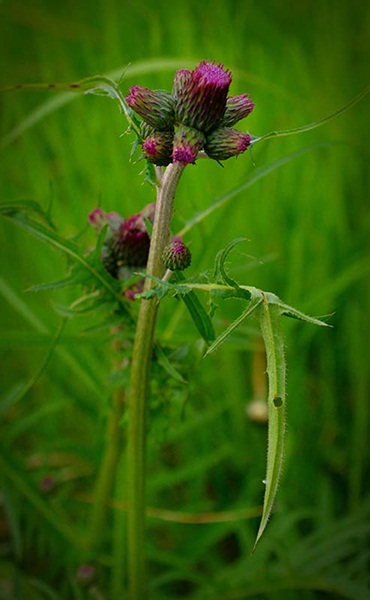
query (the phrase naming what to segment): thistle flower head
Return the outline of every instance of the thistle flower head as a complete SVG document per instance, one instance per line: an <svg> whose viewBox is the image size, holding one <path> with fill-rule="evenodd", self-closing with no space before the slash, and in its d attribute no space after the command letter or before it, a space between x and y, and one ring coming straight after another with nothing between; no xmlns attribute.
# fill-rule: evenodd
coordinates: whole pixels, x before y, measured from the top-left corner
<svg viewBox="0 0 370 600"><path fill-rule="evenodd" d="M128 105L150 125L156 130L161 131L169 128L173 126L174 116L172 95L165 91L153 90L140 86L132 86L129 94L126 98Z"/></svg>
<svg viewBox="0 0 370 600"><path fill-rule="evenodd" d="M185 244L180 238L174 238L164 249L161 257L163 263L166 268L172 271L181 271L186 269L191 263L191 254L189 248Z"/></svg>
<svg viewBox="0 0 370 600"><path fill-rule="evenodd" d="M150 240L142 214L140 213L130 217L121 224L116 238L113 243L119 266L122 265L130 267L141 267L146 265L149 251Z"/></svg>
<svg viewBox="0 0 370 600"><path fill-rule="evenodd" d="M192 72L186 69L180 69L175 73L173 82L172 95L175 104L181 101L183 94L190 82L192 77Z"/></svg>
<svg viewBox="0 0 370 600"><path fill-rule="evenodd" d="M102 248L101 259L104 266L109 273L116 279L129 276L135 268L145 266L147 261L150 243L150 238L146 226L145 219L153 223L155 210L155 203L150 203L141 212L125 219L116 213L106 213L100 209L96 209L90 213L89 218L90 222L97 231L101 230L103 225L108 223L108 227Z"/></svg>
<svg viewBox="0 0 370 600"><path fill-rule="evenodd" d="M216 160L223 160L243 152L251 142L250 136L232 129L233 125L248 115L254 109L254 104L247 94L228 97L229 88L232 80L231 72L222 65L202 60L194 70L181 69L175 72L171 94L163 91L155 91L139 86L132 86L126 101L132 109L144 119L141 127L143 156L150 162L159 166L166 166L172 162L184 165L195 163L198 153L204 148L209 157Z"/></svg>
<svg viewBox="0 0 370 600"><path fill-rule="evenodd" d="M203 148L205 141L205 137L203 133L193 128L181 125L178 129L175 134L173 146L173 161L185 165L194 163L198 153Z"/></svg>
<svg viewBox="0 0 370 600"><path fill-rule="evenodd" d="M221 161L242 153L247 149L251 142L251 137L248 133L243 133L232 128L226 127L222 127L211 133L207 138L207 142L204 149L208 156L213 159Z"/></svg>
<svg viewBox="0 0 370 600"><path fill-rule="evenodd" d="M254 107L254 103L247 94L241 94L241 95L229 97L226 102L226 108L224 116L222 122L222 126L231 127L239 121L249 115L252 111Z"/></svg>
<svg viewBox="0 0 370 600"><path fill-rule="evenodd" d="M142 143L143 156L152 163L161 166L166 166L172 162L172 152L174 132L173 128L167 131L157 131L150 127L146 127L144 131L144 139Z"/></svg>
<svg viewBox="0 0 370 600"><path fill-rule="evenodd" d="M186 125L197 129L205 133L214 129L220 124L225 113L227 94L232 80L230 71L224 69L222 64L217 65L213 63L202 61L189 75L187 71L182 70L175 75L174 86L175 114L176 120Z"/></svg>

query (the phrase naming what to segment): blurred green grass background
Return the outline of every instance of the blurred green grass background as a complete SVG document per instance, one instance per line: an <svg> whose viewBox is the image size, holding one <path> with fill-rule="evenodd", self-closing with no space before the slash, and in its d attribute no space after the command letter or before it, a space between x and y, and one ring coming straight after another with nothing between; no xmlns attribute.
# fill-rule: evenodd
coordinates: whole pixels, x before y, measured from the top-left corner
<svg viewBox="0 0 370 600"><path fill-rule="evenodd" d="M258 519L200 526L149 521L148 551L152 566L154 597L251 598L365 598L366 582L363 576L370 556L365 537L369 490L369 249L369 103L367 97L347 113L322 128L306 134L258 144L253 152L220 165L202 160L185 171L176 199L174 230L219 197L247 180L257 169L300 149L314 147L237 196L188 234L193 256L191 275L211 268L217 251L239 235L250 239L231 264L240 282L277 293L283 300L313 315L332 314L330 331L286 321L289 408L285 470L274 514L259 551L250 557ZM243 125L253 135L300 126L334 112L368 84L370 6L345 0L281 2L249 0L151 1L52 2L3 2L0 6L0 86L37 82L72 82L95 74L125 73L120 87L125 94L133 83L170 90L174 71L206 59L224 63L234 74L231 94L249 92L256 108ZM247 418L246 405L256 396L263 371L258 362L258 340L252 323L218 353L202 362L186 392L185 421L154 409L154 433L150 439L148 504L173 510L198 512L258 506L262 500L265 465L266 429ZM1 200L34 199L46 207L51 202L53 220L66 238L76 236L87 227L87 214L98 205L128 216L153 200L153 192L143 180L142 163L128 162L133 136L123 135L127 125L113 102L94 96L77 96L10 140L9 135L37 109L59 96L44 92L20 91L1 94L1 135L8 142L1 152ZM4 416L4 457L10 454L20 472L30 456L45 457L56 451L73 457L74 475L62 484L56 500L76 522L83 521L85 508L74 494L89 489L102 449L102 434L109 391L110 356L103 338L80 335L85 323L70 321L43 376L15 408ZM1 392L5 399L17 383L30 380L39 367L60 320L52 304L69 295L24 292L32 284L63 278L66 261L7 220L1 220ZM36 539L48 537L55 566L48 578L26 553L21 568L55 586L55 577L79 563L75 550L58 556L58 539L23 505L19 487L8 482L8 493L24 528L26 549ZM159 325L160 336L169 344L190 339L188 318L176 304L166 302ZM219 332L239 314L240 306L225 303L217 314ZM113 560L108 554L102 558L102 587L109 588L107 573ZM51 465L22 474L34 486ZM71 597L67 582L60 586L60 597ZM123 495L124 481L117 482L116 499ZM93 233L85 232L86 246L94 242Z"/></svg>

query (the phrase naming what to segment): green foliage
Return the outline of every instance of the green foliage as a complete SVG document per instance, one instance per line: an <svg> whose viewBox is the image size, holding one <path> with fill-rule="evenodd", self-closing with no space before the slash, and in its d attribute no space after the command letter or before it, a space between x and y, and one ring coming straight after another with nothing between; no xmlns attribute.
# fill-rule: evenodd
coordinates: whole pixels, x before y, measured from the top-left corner
<svg viewBox="0 0 370 600"><path fill-rule="evenodd" d="M186 281L161 283L154 293L163 293L153 368L154 384L150 407L147 516L151 598L313 600L318 597L359 599L368 597L369 450L368 313L369 284L368 157L368 104L366 99L322 129L253 145L252 154L220 166L202 161L188 169L177 194L173 230L190 239L193 263ZM127 363L137 306L122 299L121 288L102 268L85 227L87 214L96 206L132 215L152 199L152 188L142 183L144 164L131 152L134 135L119 136L128 126L115 105L98 96L66 92L8 92L2 95L2 199L7 219L2 219L1 331L2 371L0 460L2 556L0 564L0 596L7 598L124 598L127 575L117 567L125 553L125 473L113 451L123 445L111 424L118 420L120 434L125 437L126 415L113 402L115 390L127 383ZM22 1L1 6L1 87L38 82L79 81L88 74L107 73L110 83L121 78L118 88L123 97L133 83L169 89L174 69L194 66L202 57L222 61L234 71L233 94L249 91L257 106L247 125L258 139L267 131L288 130L334 113L368 86L368 7L347 2L309 3L247 3L237 0L177 3L104 2L93 10L88 2L60 4L39 0L31 6ZM288 369L286 389L289 425L286 432L283 477L266 534L251 557L261 515L266 454L266 424L250 417L252 401L266 400L259 321L265 305L255 290L269 289L309 314L333 313L332 328L316 328L299 322L304 315L268 294L268 310L297 318L282 320ZM111 439L109 460L119 474L102 515L96 509L98 494L110 488L103 457ZM208 271L216 254L232 240L247 237L251 240L217 261L216 273ZM75 579L78 567L87 561L97 567L96 579L84 586ZM277 478L267 476L265 522L272 504ZM274 447L276 475L281 471L279 439ZM46 492L40 484L51 476L55 486ZM112 364L111 343L118 345L117 364ZM279 417L283 411L270 403L269 410ZM127 331L116 330L123 318ZM272 425L282 431L282 418Z"/></svg>

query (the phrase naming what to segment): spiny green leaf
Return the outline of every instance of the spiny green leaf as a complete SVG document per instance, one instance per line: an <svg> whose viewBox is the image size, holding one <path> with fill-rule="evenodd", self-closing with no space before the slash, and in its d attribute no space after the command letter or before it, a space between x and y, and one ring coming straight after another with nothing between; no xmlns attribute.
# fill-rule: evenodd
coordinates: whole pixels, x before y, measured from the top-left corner
<svg viewBox="0 0 370 600"><path fill-rule="evenodd" d="M204 308L202 304L196 294L191 290L190 293L181 296L181 298L185 304L194 323L198 331L206 343L209 344L215 338L215 334L212 322L210 317Z"/></svg>
<svg viewBox="0 0 370 600"><path fill-rule="evenodd" d="M32 200L12 200L10 201L4 201L0 203L0 207L1 213L5 216L16 219L16 218L21 219L23 215L36 215L42 219L45 223L55 230L55 228L51 220L49 215L36 201Z"/></svg>
<svg viewBox="0 0 370 600"><path fill-rule="evenodd" d="M229 285L230 286L239 289L239 284L233 279L228 275L225 269L225 262L230 252L235 246L244 241L246 241L246 238L241 237L234 240L228 244L225 248L218 252L215 263L215 280L220 281ZM251 297L247 292L247 299Z"/></svg>
<svg viewBox="0 0 370 600"><path fill-rule="evenodd" d="M143 273L142 276L152 280L158 285L135 296L139 298L149 299L157 296L160 300L166 296L170 292L174 295L181 295L190 294L191 288L184 284L178 284L165 281L155 276Z"/></svg>
<svg viewBox="0 0 370 600"><path fill-rule="evenodd" d="M237 327L252 314L262 301L262 295L256 293L251 299L247 307L240 316L236 319L231 324L213 343L208 349L205 355L206 356L216 351L222 343L226 341L226 340Z"/></svg>
<svg viewBox="0 0 370 600"><path fill-rule="evenodd" d="M280 314L291 318L299 320L315 325L325 327L332 327L320 319L313 317L309 316L295 308L281 301L279 297L275 294L271 292L262 292L265 298L269 305L276 305L280 309Z"/></svg>
<svg viewBox="0 0 370 600"><path fill-rule="evenodd" d="M261 331L266 351L268 382L269 380L268 408L269 417L268 426L268 447L266 484L262 516L254 547L255 549L265 529L272 510L282 469L284 449L286 389L285 390L286 368L283 337L281 329L281 315L278 304L269 304L264 295L262 304L258 309L258 313Z"/></svg>
<svg viewBox="0 0 370 600"><path fill-rule="evenodd" d="M211 319L198 297L193 290L187 294L181 296L197 329L204 340L208 344L215 339L215 333ZM178 272L175 274L178 281L185 282L184 273Z"/></svg>
<svg viewBox="0 0 370 600"><path fill-rule="evenodd" d="M279 300L278 305L282 314L286 316L291 318L300 320L315 325L323 327L332 327L331 325L317 318L309 316L298 310L280 301Z"/></svg>
<svg viewBox="0 0 370 600"><path fill-rule="evenodd" d="M63 288L74 285L80 283L79 278L72 274L67 277L63 279L52 282L48 282L34 285L30 286L26 291L31 292L47 291L51 291L57 289Z"/></svg>

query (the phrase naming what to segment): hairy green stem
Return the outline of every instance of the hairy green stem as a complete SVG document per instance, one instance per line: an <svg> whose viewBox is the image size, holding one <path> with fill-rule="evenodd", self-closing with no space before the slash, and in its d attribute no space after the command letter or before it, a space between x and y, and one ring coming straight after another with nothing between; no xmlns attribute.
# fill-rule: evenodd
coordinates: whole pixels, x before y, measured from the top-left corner
<svg viewBox="0 0 370 600"><path fill-rule="evenodd" d="M157 299L141 301L132 356L128 402L129 416L127 450L128 455L127 476L127 499L128 503L127 518L128 566L129 596L130 600L144 600L146 596L145 555L144 547L145 537L145 482L146 408L150 387L150 372L154 334L158 305ZM158 184L156 209L146 273L160 278L164 272L161 256L163 249L169 239L173 204L176 188L184 168L177 164L170 164ZM147 278L145 288L148 289L154 284Z"/></svg>

